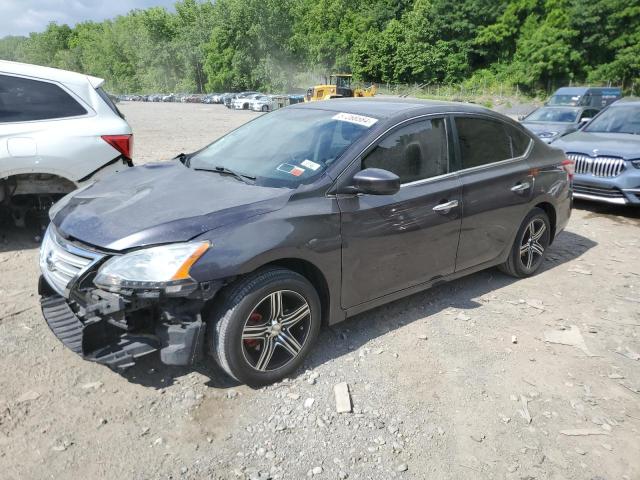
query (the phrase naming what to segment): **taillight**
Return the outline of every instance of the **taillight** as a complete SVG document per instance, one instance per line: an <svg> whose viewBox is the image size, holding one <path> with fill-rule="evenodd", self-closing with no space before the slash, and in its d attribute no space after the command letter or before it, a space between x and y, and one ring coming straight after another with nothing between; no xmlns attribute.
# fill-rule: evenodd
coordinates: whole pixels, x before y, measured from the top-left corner
<svg viewBox="0 0 640 480"><path fill-rule="evenodd" d="M574 161L573 161L569 159L566 159L561 162L561 167L565 170L570 181L572 179L575 173L575 166Z"/></svg>
<svg viewBox="0 0 640 480"><path fill-rule="evenodd" d="M119 152L127 159L132 160L133 139L133 135L129 134L125 135L103 135L101 138L114 148Z"/></svg>

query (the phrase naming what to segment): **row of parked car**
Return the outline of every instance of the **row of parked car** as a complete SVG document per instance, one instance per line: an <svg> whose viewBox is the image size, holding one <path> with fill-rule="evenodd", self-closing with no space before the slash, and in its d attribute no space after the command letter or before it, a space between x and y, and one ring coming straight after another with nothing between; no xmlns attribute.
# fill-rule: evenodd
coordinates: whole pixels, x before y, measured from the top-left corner
<svg viewBox="0 0 640 480"><path fill-rule="evenodd" d="M522 124L546 143L562 149L575 164L575 175L573 185L573 197L577 198L619 205L640 205L640 100L636 98L623 98L620 88L565 87L558 90L545 105L520 119Z"/></svg>
<svg viewBox="0 0 640 480"><path fill-rule="evenodd" d="M289 105L302 102L304 101L304 96L295 94L279 95L268 94L252 91L244 91L246 92L201 94L160 94L138 95L120 95L116 97L117 101L167 102L192 103L217 104L222 104L231 109L260 111L267 112Z"/></svg>

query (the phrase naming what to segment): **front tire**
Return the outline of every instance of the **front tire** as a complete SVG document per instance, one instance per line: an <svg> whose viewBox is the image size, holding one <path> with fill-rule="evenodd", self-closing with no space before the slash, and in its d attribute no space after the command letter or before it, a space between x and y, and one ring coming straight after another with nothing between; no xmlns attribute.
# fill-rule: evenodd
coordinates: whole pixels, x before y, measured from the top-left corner
<svg viewBox="0 0 640 480"><path fill-rule="evenodd" d="M310 282L303 276L284 268L269 268L252 273L229 286L222 294L221 304L209 316L207 329L211 334L208 340L210 350L220 367L237 380L252 386L266 385L285 378L299 367L315 342L321 326L321 309L318 294Z"/></svg>
<svg viewBox="0 0 640 480"><path fill-rule="evenodd" d="M525 218L517 234L507 261L503 264L499 266L500 270L509 275L519 278L524 278L534 275L542 267L551 238L551 231L549 218L545 211L539 208L534 208Z"/></svg>

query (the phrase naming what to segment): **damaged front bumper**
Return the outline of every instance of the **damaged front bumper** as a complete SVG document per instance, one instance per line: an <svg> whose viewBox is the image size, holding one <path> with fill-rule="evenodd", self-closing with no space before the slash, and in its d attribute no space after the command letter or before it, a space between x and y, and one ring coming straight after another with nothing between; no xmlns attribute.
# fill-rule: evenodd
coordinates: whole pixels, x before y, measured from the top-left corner
<svg viewBox="0 0 640 480"><path fill-rule="evenodd" d="M197 361L203 353L205 326L200 313L204 305L204 300L195 298L160 298L128 297L95 288L72 290L68 299L52 289L44 277L40 277L39 288L42 312L50 329L64 345L87 360L103 364L115 369L124 369L134 365L139 357L158 351L161 362L168 365L190 365ZM207 296L212 296L212 287L207 285Z"/></svg>

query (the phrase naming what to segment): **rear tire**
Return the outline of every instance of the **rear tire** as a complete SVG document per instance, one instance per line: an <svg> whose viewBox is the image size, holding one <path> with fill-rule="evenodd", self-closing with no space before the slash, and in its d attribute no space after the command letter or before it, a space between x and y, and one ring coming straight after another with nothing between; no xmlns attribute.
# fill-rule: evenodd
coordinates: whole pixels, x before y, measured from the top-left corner
<svg viewBox="0 0 640 480"><path fill-rule="evenodd" d="M509 275L519 278L524 278L536 274L543 265L547 249L550 243L550 235L551 231L548 215L541 208L535 208L525 217L517 234L509 256L506 262L499 266L500 270Z"/></svg>
<svg viewBox="0 0 640 480"><path fill-rule="evenodd" d="M292 271L280 267L259 270L240 279L221 293L221 303L212 311L207 320L209 336L208 341L210 352L223 370L238 381L253 386L266 385L282 379L294 372L302 363L315 342L321 326L321 304L316 290L306 278Z"/></svg>

